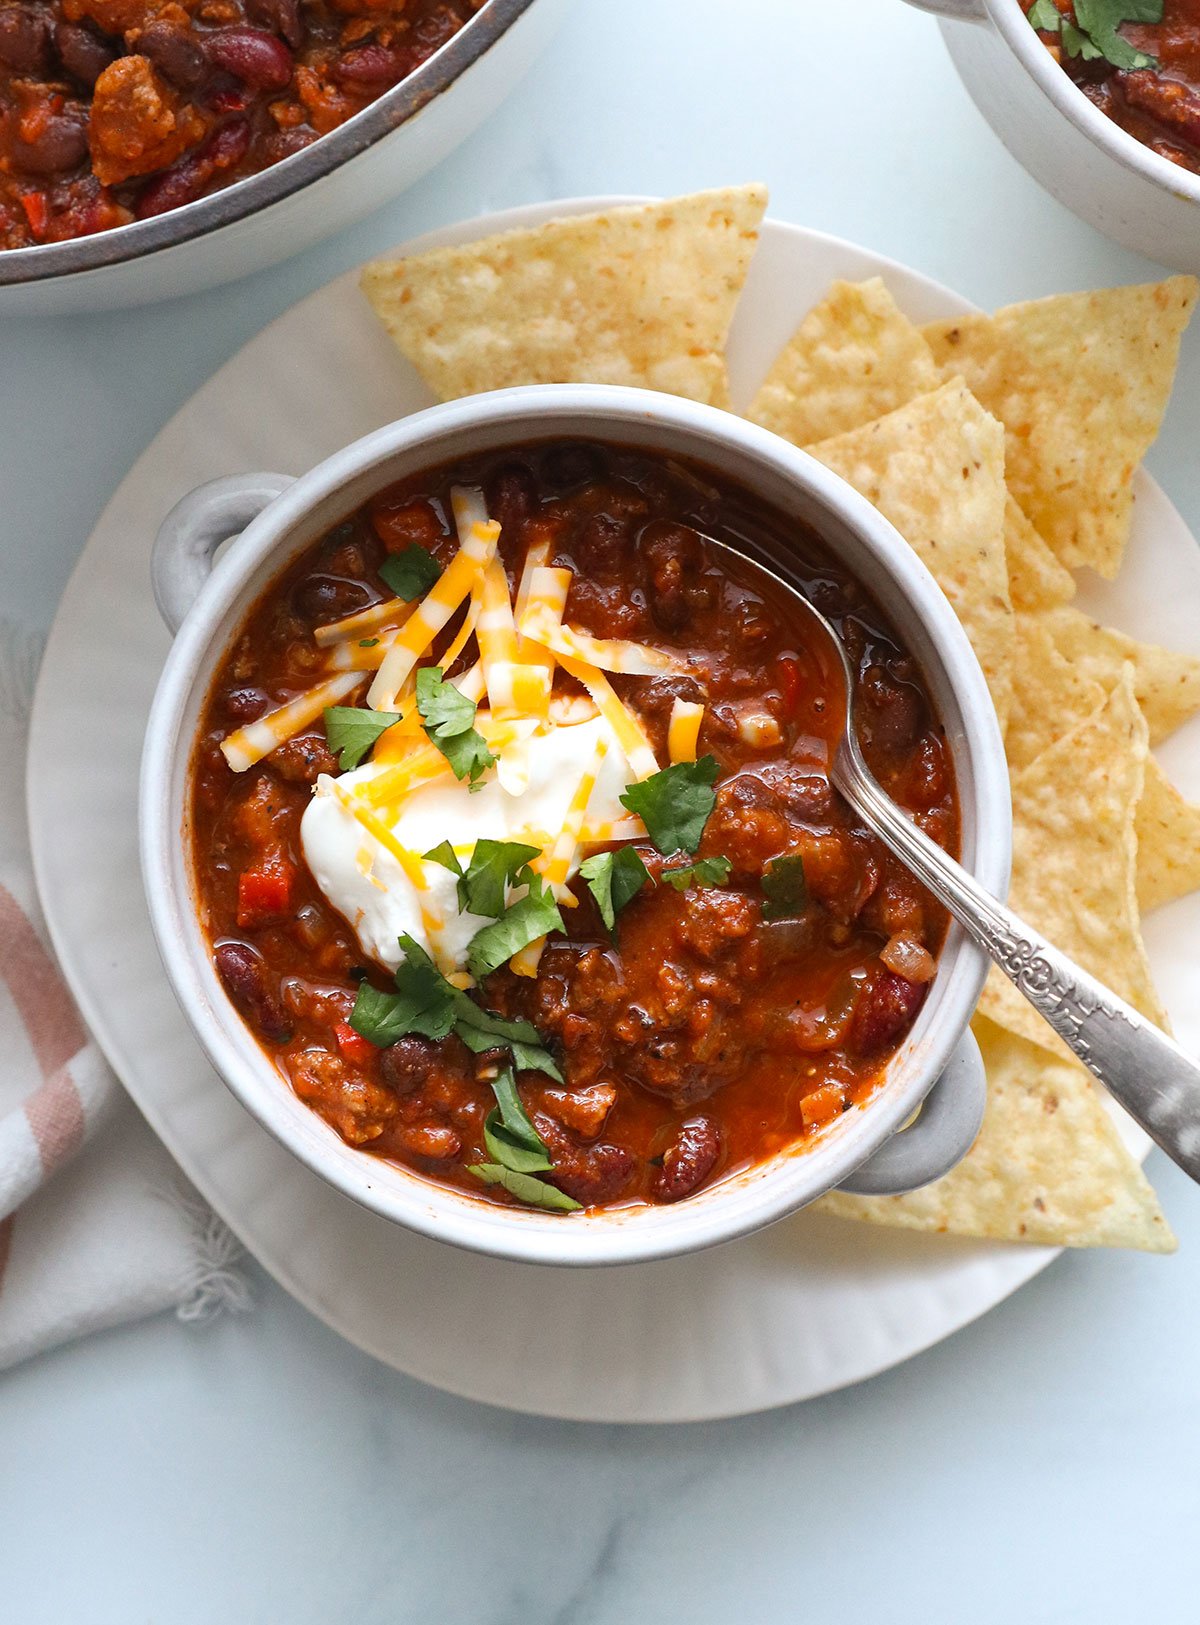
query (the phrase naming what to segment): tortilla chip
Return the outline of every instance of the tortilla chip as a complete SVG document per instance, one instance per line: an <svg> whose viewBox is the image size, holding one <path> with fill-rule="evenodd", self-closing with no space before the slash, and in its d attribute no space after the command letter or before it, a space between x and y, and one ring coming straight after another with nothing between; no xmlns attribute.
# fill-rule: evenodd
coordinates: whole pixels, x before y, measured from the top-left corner
<svg viewBox="0 0 1200 1625"><path fill-rule="evenodd" d="M1018 613L1015 618L1015 638L1013 667L1013 693L1004 745L1010 768L1014 772L1030 765L1040 754L1097 710L1106 698L1106 690L1061 653L1043 616Z"/></svg>
<svg viewBox="0 0 1200 1625"><path fill-rule="evenodd" d="M773 365L746 416L799 446L847 432L905 405L916 396L935 390L943 380L930 348L917 328L899 309L883 281L877 277L859 284L835 281L824 301L811 310Z"/></svg>
<svg viewBox="0 0 1200 1625"><path fill-rule="evenodd" d="M1108 579L1115 577L1129 534L1133 474L1156 435L1170 395L1181 340L1200 286L1193 277L1178 276L1160 283L1059 296L1009 307L994 314L942 320L922 329L938 361L950 372L960 373L984 406L1002 420L1008 432L1007 478L1013 495L1065 567L1091 566Z"/></svg>
<svg viewBox="0 0 1200 1625"><path fill-rule="evenodd" d="M1148 644L1144 644L1112 628L1105 628L1070 606L1049 612L1045 621L1061 654L1081 672L1107 690L1115 686L1126 663L1133 665L1136 696L1150 730L1150 743L1158 743L1200 709L1200 659Z"/></svg>
<svg viewBox="0 0 1200 1625"><path fill-rule="evenodd" d="M1029 612L1067 605L1075 595L1075 582L1069 571L1059 562L1011 495L1006 506L1005 538L1010 592L1014 610Z"/></svg>
<svg viewBox="0 0 1200 1625"><path fill-rule="evenodd" d="M1061 1060L978 1016L973 1024L988 1070L988 1105L981 1133L965 1160L947 1176L919 1190L896 1197L862 1197L836 1192L816 1204L816 1209L843 1218L920 1231L1067 1247L1125 1247L1160 1253L1173 1251L1176 1243L1148 1179L1126 1149L1086 1070L1074 1060Z"/></svg>
<svg viewBox="0 0 1200 1625"><path fill-rule="evenodd" d="M1165 1028L1166 1016L1154 988L1141 936L1136 893L1137 842L1133 823L1143 788L1148 732L1135 697L1132 669L1127 667L1103 705L1013 777L1014 852L1010 903L1016 913L1143 1014ZM1051 1028L999 970L991 971L980 1004L981 1012L1007 1029L1066 1056L1068 1051Z"/></svg>
<svg viewBox="0 0 1200 1625"><path fill-rule="evenodd" d="M1004 544L1005 504L1002 429L958 379L872 423L809 448L810 452L866 496L908 541L939 583L962 622L983 669L1003 730L1011 694L1013 621Z"/></svg>
<svg viewBox="0 0 1200 1625"><path fill-rule="evenodd" d="M521 383L591 382L642 386L722 406L729 400L724 350L728 328L752 258L767 197L764 186L751 185L559 220L406 259L373 261L361 274L364 292L395 343L442 401Z"/></svg>
<svg viewBox="0 0 1200 1625"><path fill-rule="evenodd" d="M1189 803L1171 784L1153 757L1147 759L1144 787L1136 817L1137 849L1137 898L1142 912L1147 913L1200 888L1200 807Z"/></svg>

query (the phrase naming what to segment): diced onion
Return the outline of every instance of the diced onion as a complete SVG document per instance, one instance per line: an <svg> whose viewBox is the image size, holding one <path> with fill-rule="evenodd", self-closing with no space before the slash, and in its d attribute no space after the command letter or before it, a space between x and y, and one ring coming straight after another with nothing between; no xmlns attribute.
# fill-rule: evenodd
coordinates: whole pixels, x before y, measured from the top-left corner
<svg viewBox="0 0 1200 1625"><path fill-rule="evenodd" d="M936 972L936 962L928 950L911 936L896 933L880 952L881 962L898 977L915 984L928 983Z"/></svg>

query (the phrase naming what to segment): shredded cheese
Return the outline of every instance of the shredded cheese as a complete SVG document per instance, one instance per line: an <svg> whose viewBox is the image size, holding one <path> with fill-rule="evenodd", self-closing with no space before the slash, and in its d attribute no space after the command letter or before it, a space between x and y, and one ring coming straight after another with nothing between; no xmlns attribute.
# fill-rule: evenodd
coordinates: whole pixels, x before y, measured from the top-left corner
<svg viewBox="0 0 1200 1625"><path fill-rule="evenodd" d="M499 523L468 517L483 511L480 492L457 488L452 493L452 503L459 529L460 546L443 574L416 607L391 645L367 696L367 704L377 710L393 710L400 689L421 656L470 593L495 552L500 533Z"/></svg>
<svg viewBox="0 0 1200 1625"><path fill-rule="evenodd" d="M622 818L585 824L580 831L579 844L607 844L646 838L647 832L644 822L633 814Z"/></svg>
<svg viewBox="0 0 1200 1625"><path fill-rule="evenodd" d="M676 697L674 701L668 727L668 753L671 763L694 762L696 758L699 732L706 709L704 703L686 701Z"/></svg>
<svg viewBox="0 0 1200 1625"><path fill-rule="evenodd" d="M574 658L560 655L559 659L564 669L584 687L613 732L637 780L648 778L659 770L659 764L642 726L617 695L603 673Z"/></svg>
<svg viewBox="0 0 1200 1625"><path fill-rule="evenodd" d="M561 906L578 907L578 902L566 884L580 844L580 835L587 809L608 750L607 741L601 738L597 742L591 761L580 778L564 817L562 827L549 850L533 861L531 867L542 876ZM510 959L510 966L516 974L526 977L535 977L546 940L544 936L528 944Z"/></svg>
<svg viewBox="0 0 1200 1625"><path fill-rule="evenodd" d="M329 707L336 705L358 687L363 678L357 672L346 672L329 679L259 719L236 730L221 742L220 748L233 772L244 772L313 722Z"/></svg>
<svg viewBox="0 0 1200 1625"><path fill-rule="evenodd" d="M599 713L595 704L588 696L559 694L551 697L547 714L549 722L555 726L573 726L593 720Z"/></svg>
<svg viewBox="0 0 1200 1625"><path fill-rule="evenodd" d="M516 710L528 714L543 714L549 698L548 672L544 665L528 667L519 660L518 641L506 574L500 559L494 555L485 566L473 600L478 606L477 635L490 705L494 711Z"/></svg>
<svg viewBox="0 0 1200 1625"><path fill-rule="evenodd" d="M328 647L346 640L369 636L380 628L399 627L411 616L413 606L402 598L392 598L337 621L318 627L313 634L318 647Z"/></svg>
<svg viewBox="0 0 1200 1625"><path fill-rule="evenodd" d="M680 672L684 669L677 659L664 651L624 639L598 638L562 623L541 602L534 600L522 617L519 629L523 635L553 652L560 659L571 656L600 670L629 675L649 676Z"/></svg>

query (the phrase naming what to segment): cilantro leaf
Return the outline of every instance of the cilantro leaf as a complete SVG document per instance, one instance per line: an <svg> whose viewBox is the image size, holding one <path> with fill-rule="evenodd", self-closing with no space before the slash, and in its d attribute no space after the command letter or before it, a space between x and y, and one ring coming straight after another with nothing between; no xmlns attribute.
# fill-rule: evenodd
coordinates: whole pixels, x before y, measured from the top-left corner
<svg viewBox="0 0 1200 1625"><path fill-rule="evenodd" d="M329 748L338 754L339 766L344 772L356 768L384 732L400 720L398 713L379 712L357 707L330 707L324 711L324 721Z"/></svg>
<svg viewBox="0 0 1200 1625"><path fill-rule="evenodd" d="M728 878L732 866L730 860L722 855L697 860L691 864L683 867L667 869L662 872L662 879L678 891L683 891L691 886L708 887L720 885Z"/></svg>
<svg viewBox="0 0 1200 1625"><path fill-rule="evenodd" d="M507 888L530 861L539 855L540 848L525 843L500 841L484 838L476 842L469 865L459 885L459 908L475 914L497 917L504 913Z"/></svg>
<svg viewBox="0 0 1200 1625"><path fill-rule="evenodd" d="M406 957L395 973L396 993L379 992L368 982L361 983L350 1019L351 1028L379 1047L387 1047L402 1037L415 1033L433 1040L444 1038L453 1030L457 1017L454 995L456 991L442 976L430 958L410 936L402 935L399 940Z"/></svg>
<svg viewBox="0 0 1200 1625"><path fill-rule="evenodd" d="M458 778L474 785L482 773L497 760L474 726L477 705L451 683L444 681L441 667L427 667L418 671L416 681L417 707L429 739L441 752Z"/></svg>
<svg viewBox="0 0 1200 1625"><path fill-rule="evenodd" d="M795 854L774 859L762 877L762 888L766 899L762 911L763 919L793 918L801 914L809 907L810 897L802 857Z"/></svg>
<svg viewBox="0 0 1200 1625"><path fill-rule="evenodd" d="M1061 13L1051 0L1036 0L1026 15L1034 29L1060 34L1065 52L1072 59L1105 60L1119 69L1130 70L1159 66L1157 60L1136 48L1117 31L1124 22L1160 23L1163 18L1163 0L1075 0L1073 21Z"/></svg>
<svg viewBox="0 0 1200 1625"><path fill-rule="evenodd" d="M541 1071L558 1083L564 1082L562 1074L534 1026L522 1020L507 1020L483 1009L463 991L456 996L457 1022L455 1032L474 1053L482 1053L494 1048L509 1048L515 1071Z"/></svg>
<svg viewBox="0 0 1200 1625"><path fill-rule="evenodd" d="M667 857L681 850L691 854L699 847L704 828L715 805L716 796L713 787L720 770L714 756L706 755L694 762L676 763L639 782L629 785L620 798L622 804L642 819L656 848Z"/></svg>
<svg viewBox="0 0 1200 1625"><path fill-rule="evenodd" d="M1027 13L1031 26L1040 31L1056 32L1060 30L1063 19L1053 0L1037 0Z"/></svg>
<svg viewBox="0 0 1200 1625"><path fill-rule="evenodd" d="M450 841L446 839L437 846L422 855L423 861L436 863L449 871L461 880L464 872L459 859Z"/></svg>
<svg viewBox="0 0 1200 1625"><path fill-rule="evenodd" d="M485 1120L483 1132L485 1147L492 1161L513 1172L528 1174L552 1170L554 1166L544 1147L540 1150L532 1149L517 1139L505 1128L498 1108L494 1108Z"/></svg>
<svg viewBox="0 0 1200 1625"><path fill-rule="evenodd" d="M517 1091L512 1071L506 1068L492 1082L498 1106L489 1114L484 1127L485 1145L493 1161L515 1172L530 1173L549 1170L554 1166L547 1148L527 1114Z"/></svg>
<svg viewBox="0 0 1200 1625"><path fill-rule="evenodd" d="M546 1182L526 1174L508 1169L496 1163L470 1165L468 1171L489 1185L499 1185L527 1204L551 1210L567 1212L580 1210L581 1204Z"/></svg>
<svg viewBox="0 0 1200 1625"><path fill-rule="evenodd" d="M397 597L409 602L425 595L441 576L442 570L433 555L417 544L413 544L398 554L390 556L380 565L378 572L381 578Z"/></svg>
<svg viewBox="0 0 1200 1625"><path fill-rule="evenodd" d="M492 1084L503 1126L509 1135L532 1150L541 1150L544 1154L546 1149L536 1128L526 1112L517 1090L512 1069L505 1069L497 1075Z"/></svg>
<svg viewBox="0 0 1200 1625"><path fill-rule="evenodd" d="M467 955L468 968L476 980L481 980L506 962L521 949L553 930L565 930L558 904L553 895L537 875L526 869L524 873L529 888L525 896L510 906L495 922L478 932L469 945Z"/></svg>
<svg viewBox="0 0 1200 1625"><path fill-rule="evenodd" d="M643 888L650 879L649 873L641 856L634 847L628 846L595 854L580 865L580 872L596 902L603 920L610 933L615 931L615 917Z"/></svg>

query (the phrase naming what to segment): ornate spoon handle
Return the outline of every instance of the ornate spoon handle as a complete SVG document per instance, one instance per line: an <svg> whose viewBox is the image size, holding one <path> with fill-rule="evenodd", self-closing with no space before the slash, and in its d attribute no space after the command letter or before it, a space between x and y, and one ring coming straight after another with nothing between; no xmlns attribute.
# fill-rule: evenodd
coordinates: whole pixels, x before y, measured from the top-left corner
<svg viewBox="0 0 1200 1625"><path fill-rule="evenodd" d="M1200 1183L1200 1067L1171 1038L1068 958L982 888L956 861L921 832L877 784L850 734L837 755L832 776L839 790L892 851L917 875L1107 1089L1179 1166Z"/></svg>

